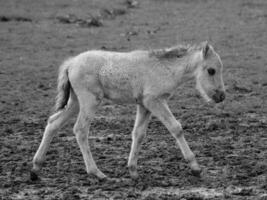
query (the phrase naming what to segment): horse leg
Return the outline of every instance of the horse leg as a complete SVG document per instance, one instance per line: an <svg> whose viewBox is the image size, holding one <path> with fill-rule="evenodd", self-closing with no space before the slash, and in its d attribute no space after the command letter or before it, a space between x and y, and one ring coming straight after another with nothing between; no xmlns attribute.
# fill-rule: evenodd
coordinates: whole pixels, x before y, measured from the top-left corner
<svg viewBox="0 0 267 200"><path fill-rule="evenodd" d="M49 117L47 125L45 129L41 143L33 159L33 167L31 173L31 179L33 180L37 180L38 178L37 174L40 170L45 159L45 156L48 150L50 144L56 131L66 123L68 119L70 119L73 115L77 113L78 109L78 103L76 97L72 92L67 106L64 110L62 110Z"/></svg>
<svg viewBox="0 0 267 200"><path fill-rule="evenodd" d="M197 176L199 176L201 172L201 168L199 166L197 162L194 154L191 150L187 143L187 142L184 137L181 124L177 121L171 112L165 100L157 100L151 99L153 100L146 100L145 105L151 112L154 115L163 123L172 135L176 140L180 148L185 159L188 161L193 174Z"/></svg>
<svg viewBox="0 0 267 200"><path fill-rule="evenodd" d="M132 178L136 178L138 177L137 170L137 159L139 152L141 148L142 141L146 134L146 130L148 125L151 113L145 107L141 105L137 105L137 110L135 124L132 133L132 142L130 154L128 162L128 166L130 174Z"/></svg>
<svg viewBox="0 0 267 200"><path fill-rule="evenodd" d="M79 115L74 127L74 132L80 149L86 166L86 170L88 174L93 175L99 178L99 179L103 179L107 177L98 169L96 164L91 153L88 141L89 127L92 120L96 111L97 107L100 103L95 96L87 91L82 92L84 93L79 93L78 97L80 108Z"/></svg>

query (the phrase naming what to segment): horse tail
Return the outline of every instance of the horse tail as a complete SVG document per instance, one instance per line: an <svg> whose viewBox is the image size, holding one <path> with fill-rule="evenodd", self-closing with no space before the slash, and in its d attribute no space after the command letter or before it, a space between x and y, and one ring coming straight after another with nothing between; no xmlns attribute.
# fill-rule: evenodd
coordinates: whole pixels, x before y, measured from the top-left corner
<svg viewBox="0 0 267 200"><path fill-rule="evenodd" d="M71 63L71 59L67 59L69 60L64 61L62 65L59 68L58 78L57 93L56 99L55 110L56 112L61 110L64 109L68 102L70 95L71 86L68 75L68 68L70 67Z"/></svg>

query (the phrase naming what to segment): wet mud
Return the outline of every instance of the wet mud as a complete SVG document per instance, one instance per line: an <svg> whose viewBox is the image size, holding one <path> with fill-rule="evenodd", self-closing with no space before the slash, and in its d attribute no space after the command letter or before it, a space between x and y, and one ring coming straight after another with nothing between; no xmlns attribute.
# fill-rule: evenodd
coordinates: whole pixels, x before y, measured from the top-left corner
<svg viewBox="0 0 267 200"><path fill-rule="evenodd" d="M141 199L185 199L189 200L216 199L267 199L267 48L267 2L263 0L251 1L241 0L231 1L209 0L186 1L182 0L160 0L127 1L123 0L83 1L58 0L54 1L28 0L1 1L0 13L0 113L0 199ZM185 131L185 135L203 170L200 178L192 175L179 149L166 129L156 118L152 118L138 161L139 179L131 180L126 166L131 144L131 133L135 117L135 105L115 105L107 101L98 112L91 126L89 142L98 167L113 180L99 181L87 175L80 151L72 131L75 118L56 134L48 153L39 181L30 181L29 174L32 159L40 143L47 118L51 114L56 90L56 82L58 66L65 58L90 49L104 49L120 51L166 47L178 43L197 43L208 39L221 56L224 66L224 79L227 91L227 96L225 102L215 107L205 104L194 88L194 82L186 83L179 88L169 104L176 118L180 120Z"/></svg>

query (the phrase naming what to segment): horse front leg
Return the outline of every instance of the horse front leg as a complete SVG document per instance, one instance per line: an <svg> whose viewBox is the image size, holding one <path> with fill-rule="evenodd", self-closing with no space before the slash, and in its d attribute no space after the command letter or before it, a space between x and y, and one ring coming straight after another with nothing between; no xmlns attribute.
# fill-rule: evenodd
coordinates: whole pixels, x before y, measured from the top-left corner
<svg viewBox="0 0 267 200"><path fill-rule="evenodd" d="M146 134L146 130L150 119L151 113L145 107L141 105L137 105L137 110L135 124L132 133L132 142L130 154L128 162L128 167L130 175L133 179L136 179L138 177L137 168L137 161L139 152L140 152L142 141Z"/></svg>
<svg viewBox="0 0 267 200"><path fill-rule="evenodd" d="M191 150L186 140L185 140L181 124L177 121L171 112L165 100L157 99L149 99L145 101L145 105L151 112L154 115L161 121L176 140L181 150L184 157L189 163L193 175L199 176L201 172L201 169L197 162L194 154Z"/></svg>

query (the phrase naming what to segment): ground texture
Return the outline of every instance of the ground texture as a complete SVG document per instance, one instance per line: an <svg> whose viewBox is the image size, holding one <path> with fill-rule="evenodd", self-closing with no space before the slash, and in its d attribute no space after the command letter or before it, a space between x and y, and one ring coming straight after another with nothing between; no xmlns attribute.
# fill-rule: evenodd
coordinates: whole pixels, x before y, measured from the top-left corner
<svg viewBox="0 0 267 200"><path fill-rule="evenodd" d="M192 1L180 0L150 0L134 1L116 0L112 1L104 0L57 0L53 1L31 0L1 0L0 15L0 137L0 199L169 199L199 200L206 199L267 199L267 40L267 2L263 0L223 0L196 0ZM121 178L119 182L100 182L87 176L81 154L72 132L73 120L55 136L42 171L41 181L33 182L29 180L29 171L32 158L39 145L46 122L54 102L58 65L66 58L89 49L104 49L122 51L170 46L177 43L197 43L209 39L220 55L225 66L224 77L227 90L227 98L223 105L219 105L216 109L207 105L199 98L192 82L182 85L170 102L171 109L184 127L186 137L204 171L200 178L192 176L174 140L159 121L153 118L149 126L148 135L142 149L139 161L139 179L135 181L131 180L126 167L131 141L131 131L134 122L135 106L131 105L126 106L107 104L100 109L91 127L90 145L99 168L110 177Z"/></svg>

